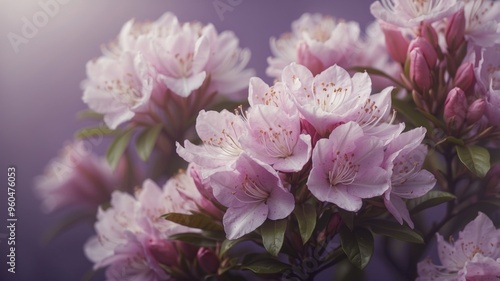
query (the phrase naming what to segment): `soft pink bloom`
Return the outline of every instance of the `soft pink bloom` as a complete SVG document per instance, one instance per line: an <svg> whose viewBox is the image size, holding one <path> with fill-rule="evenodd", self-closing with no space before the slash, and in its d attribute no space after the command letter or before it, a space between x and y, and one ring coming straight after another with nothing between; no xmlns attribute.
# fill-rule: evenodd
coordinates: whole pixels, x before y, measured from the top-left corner
<svg viewBox="0 0 500 281"><path fill-rule="evenodd" d="M293 210L295 205L294 201L294 197L285 187L278 173L269 165L253 159L245 154L242 154L234 164L234 169L230 171L220 171L210 176L210 182L213 188L214 195L219 202L228 208L223 218L224 228L228 239L237 239L261 226L267 219L274 220L282 219L288 216Z"/></svg>
<svg viewBox="0 0 500 281"><path fill-rule="evenodd" d="M283 34L279 39L271 38L270 42L271 46L271 50L274 56L268 58L269 66L266 71L269 76L279 78L283 69L290 63L295 62L304 65L316 74L329 67L335 64L345 67L350 66L351 56L356 50L360 32L359 24L357 22L340 20L319 14L311 14L305 13L297 20L292 23L292 32Z"/></svg>
<svg viewBox="0 0 500 281"><path fill-rule="evenodd" d="M482 57L476 70L476 76L478 87L480 88L481 92L485 94L486 108L486 114L489 120L492 125L500 125L500 45L496 45L489 48L485 48L482 53Z"/></svg>
<svg viewBox="0 0 500 281"><path fill-rule="evenodd" d="M283 70L282 79L290 92L300 112L309 123L313 125L320 135L326 137L338 125L352 121L358 122L368 134L383 135L391 135L395 132L399 133L402 128L398 125L393 126L388 124L391 119L391 95L392 87L388 87L378 94L371 96L371 80L367 73L356 73L351 77L346 70L336 65L330 67L315 77L306 67L293 63Z"/></svg>
<svg viewBox="0 0 500 281"><path fill-rule="evenodd" d="M187 140L184 143L184 148L177 142L177 152L182 158L188 162L193 162L199 166L202 178L206 178L210 174L219 169L228 169L243 151L240 142L240 138L247 130L245 123L242 117L225 110L220 112L212 111L207 112L202 110L199 114L196 121L196 131L203 144L198 146L193 144Z"/></svg>
<svg viewBox="0 0 500 281"><path fill-rule="evenodd" d="M384 145L378 138L366 135L357 123L350 122L339 126L332 131L328 139L320 139L313 150L312 167L307 183L308 188L318 200L335 204L340 208L350 211L357 211L362 207L362 198L372 198L383 194L390 186L390 173L382 167L384 159Z"/></svg>
<svg viewBox="0 0 500 281"><path fill-rule="evenodd" d="M391 180L391 186L385 193L384 202L388 210L396 219L401 225L405 220L412 229L414 226L405 203L402 199L407 199L416 198L424 195L434 187L436 180L431 172L421 169L427 153L427 148L421 143L425 136L426 130L420 127L401 134L392 140L387 147L385 154L387 169L392 171Z"/></svg>
<svg viewBox="0 0 500 281"><path fill-rule="evenodd" d="M263 80L257 77L251 77L249 85L249 93L248 100L251 107L261 104L266 105L278 107L282 110L288 114L293 115L298 113L297 108L283 82L277 82L271 86L267 85Z"/></svg>
<svg viewBox="0 0 500 281"><path fill-rule="evenodd" d="M247 119L248 131L247 135L242 137L241 142L246 153L259 160L272 166L276 170L284 172L296 172L301 170L308 161L311 155L311 136L307 134L302 134L299 114L289 115L278 107L265 105L257 105L249 109L246 115Z"/></svg>
<svg viewBox="0 0 500 281"><path fill-rule="evenodd" d="M475 45L483 47L489 47L494 45L500 43L500 38L499 34L500 30L500 5L497 1L485 0L464 0L464 13L466 22L465 33L465 37Z"/></svg>
<svg viewBox="0 0 500 281"><path fill-rule="evenodd" d="M85 253L90 260L95 263L94 269L109 266L106 272L107 280L145 280L157 281L168 279L168 274L161 268L161 264L168 266L177 266L178 251L184 249L178 242L170 241L168 237L174 234L191 231L191 229L163 219L161 215L171 212L187 213L192 210L197 210L197 206L193 200L186 200L185 192L191 187L181 186L177 178L169 181L163 188L158 187L152 180L146 180L135 196L121 192L113 192L111 202L111 206L105 210L100 208L98 212L95 228L97 235L89 239L84 248Z"/></svg>
<svg viewBox="0 0 500 281"><path fill-rule="evenodd" d="M496 280L500 274L500 230L496 229L492 221L484 213L479 213L477 218L465 226L464 230L460 232L457 241L446 242L441 235L437 234L438 254L442 265L435 265L428 259L423 261L418 264L418 269L419 277L415 280L420 281L428 281L432 280L441 281Z"/></svg>
<svg viewBox="0 0 500 281"><path fill-rule="evenodd" d="M397 0L381 0L379 1L375 1L370 7L371 12L374 17L385 22L392 24L399 27L417 27L421 22L430 23L441 20L450 15L458 11L462 6L462 2L455 0L435 0L419 1Z"/></svg>
<svg viewBox="0 0 500 281"><path fill-rule="evenodd" d="M42 207L45 212L52 212L66 207L75 206L82 206L92 211L96 210L98 206L109 201L112 192L119 188L123 188L121 179L124 175L120 167L114 172L109 166L104 158L99 157L94 154L86 147L84 141L75 141L65 146L61 151L59 156L51 161L47 167L44 174L35 178L35 191L42 201Z"/></svg>

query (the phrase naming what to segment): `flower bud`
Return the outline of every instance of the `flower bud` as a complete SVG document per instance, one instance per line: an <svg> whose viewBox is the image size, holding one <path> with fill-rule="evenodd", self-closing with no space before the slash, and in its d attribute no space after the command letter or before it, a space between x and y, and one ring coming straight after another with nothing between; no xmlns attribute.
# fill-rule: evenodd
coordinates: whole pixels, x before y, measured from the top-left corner
<svg viewBox="0 0 500 281"><path fill-rule="evenodd" d="M470 63L464 63L460 65L460 66L457 70L455 77L455 86L460 88L465 92L467 92L475 82L474 66Z"/></svg>
<svg viewBox="0 0 500 281"><path fill-rule="evenodd" d="M393 26L386 23L380 22L381 28L385 36L385 41L388 52L392 59L393 59L397 62L404 64L406 60L409 43L408 39L404 37L400 30Z"/></svg>
<svg viewBox="0 0 500 281"><path fill-rule="evenodd" d="M159 240L151 240L148 244L149 250L153 257L160 263L167 266L177 266L177 258L178 254L177 249L173 241Z"/></svg>
<svg viewBox="0 0 500 281"><path fill-rule="evenodd" d="M429 67L434 67L437 61L437 54L434 48L431 43L424 38L422 37L418 37L413 40L410 43L408 48L408 52L410 52L414 49L419 48L425 59Z"/></svg>
<svg viewBox="0 0 500 281"><path fill-rule="evenodd" d="M411 81L417 89L424 91L430 89L432 85L432 79L430 69L424 56L419 48L414 48L410 53L410 69L409 73Z"/></svg>
<svg viewBox="0 0 500 281"><path fill-rule="evenodd" d="M461 10L453 15L450 19L447 26L445 36L446 41L449 50L457 50L462 43L464 42L465 38L464 38L466 22L463 8Z"/></svg>
<svg viewBox="0 0 500 281"><path fill-rule="evenodd" d="M455 87L448 93L444 108L444 118L448 127L452 130L456 130L462 127L463 123L464 123L468 108L467 107L467 102L464 91L459 88Z"/></svg>
<svg viewBox="0 0 500 281"><path fill-rule="evenodd" d="M500 191L500 164L497 163L492 166L485 177L484 180L486 184L486 194L497 195L497 197Z"/></svg>
<svg viewBox="0 0 500 281"><path fill-rule="evenodd" d="M438 50L440 48L439 43L438 36L436 31L432 25L428 24L422 24L421 29L421 36L427 40L433 46L435 50Z"/></svg>
<svg viewBox="0 0 500 281"><path fill-rule="evenodd" d="M301 44L300 42L297 52L297 62L305 66L310 70L313 75L317 75L318 74L324 70L324 67L321 61L315 56L310 52L308 45L304 42L302 42Z"/></svg>
<svg viewBox="0 0 500 281"><path fill-rule="evenodd" d="M216 273L220 265L219 259L218 258L213 251L207 248L202 247L198 250L197 257L198 262L201 268L207 273Z"/></svg>
<svg viewBox="0 0 500 281"><path fill-rule="evenodd" d="M483 115L484 115L486 107L486 103L484 99L478 99L473 102L468 108L467 115L467 124L472 124L480 120Z"/></svg>

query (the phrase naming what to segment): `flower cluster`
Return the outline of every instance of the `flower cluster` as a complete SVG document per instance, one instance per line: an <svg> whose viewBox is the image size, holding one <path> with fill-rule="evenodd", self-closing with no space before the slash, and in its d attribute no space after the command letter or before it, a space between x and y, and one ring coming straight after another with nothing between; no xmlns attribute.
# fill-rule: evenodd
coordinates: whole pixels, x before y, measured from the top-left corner
<svg viewBox="0 0 500 281"><path fill-rule="evenodd" d="M366 267L380 240L384 248L382 255L403 280L484 280L500 277L499 231L490 220L500 204L499 156L494 152L500 145L500 3L487 0L438 0L426 1L380 0L369 7L376 19L362 35L358 23L318 14L305 14L292 23L292 31L270 41L273 57L268 58L267 74L276 80L270 85L245 68L249 59L249 50L239 48L237 39L232 32L218 33L211 24L181 23L170 12L153 22L126 22L115 42L104 48L102 56L88 63L83 99L94 113L99 113L107 127L97 133L115 137L106 154L110 166L93 154L78 155L84 146L82 142L73 143L66 154L51 164L46 174L38 179L36 188L48 212L80 202L97 211L95 234L85 245L85 253L96 269L105 268L107 281L122 280L275 280L285 276L299 280L313 280L316 274L347 259L345 266ZM430 259L421 261L435 236L442 265L434 265ZM127 148L134 137L136 150L143 161L156 154L143 173ZM480 215L465 227L456 241L442 239L459 231L457 219L476 216ZM93 128L78 132L80 139L94 136ZM426 210L439 204L446 204L446 208ZM139 180L143 187L131 190ZM225 105L225 109L214 111L215 106ZM429 210L441 214L429 217ZM358 277L342 276L343 281ZM249 97L244 101L247 85Z"/></svg>

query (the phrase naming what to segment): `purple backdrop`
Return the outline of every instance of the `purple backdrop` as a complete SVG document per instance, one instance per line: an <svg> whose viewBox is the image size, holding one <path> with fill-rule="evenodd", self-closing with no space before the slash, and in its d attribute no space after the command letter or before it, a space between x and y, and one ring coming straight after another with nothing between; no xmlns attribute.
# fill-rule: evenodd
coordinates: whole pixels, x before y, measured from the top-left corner
<svg viewBox="0 0 500 281"><path fill-rule="evenodd" d="M40 204L32 192L33 178L42 173L45 165L72 136L75 131L85 125L75 118L75 113L86 108L81 99L80 83L85 77L85 62L100 55L100 46L114 38L124 22L133 17L139 20L155 19L167 11L172 11L183 21L199 20L204 23L212 22L218 30L233 30L240 39L240 45L253 51L250 66L256 69L259 76L269 81L264 72L267 65L266 59L270 54L268 37L277 36L290 29L290 23L305 12L319 12L360 22L363 28L372 18L369 11L370 0L352 1L244 0L231 11L225 12L221 18L214 9L213 2L226 0L161 0L131 1L109 0L105 1L61 0L0 0L0 7L0 174L0 280L45 280L58 281L78 280L91 266L82 253L82 245L93 232L91 225L81 225L66 232L48 245L41 244L43 234L61 218L63 214L47 215L40 212ZM16 215L18 219L16 226L16 274L7 273L6 257L7 253L6 227L7 205L7 167L13 165L17 168ZM42 3L57 3L48 17L44 17ZM36 30L22 30L26 19L39 25ZM25 38L13 45L8 37L16 34ZM104 144L94 148L100 153L105 150ZM377 266L369 265L372 270Z"/></svg>

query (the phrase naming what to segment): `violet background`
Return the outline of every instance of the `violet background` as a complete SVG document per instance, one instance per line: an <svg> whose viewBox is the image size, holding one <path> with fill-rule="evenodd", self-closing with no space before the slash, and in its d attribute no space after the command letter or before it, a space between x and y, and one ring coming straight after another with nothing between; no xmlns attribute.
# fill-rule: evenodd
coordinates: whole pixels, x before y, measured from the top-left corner
<svg viewBox="0 0 500 281"><path fill-rule="evenodd" d="M67 231L46 246L41 243L43 234L64 216L60 213L48 215L41 212L39 200L33 195L33 178L42 173L46 164L55 156L64 143L72 139L74 132L88 124L76 119L75 114L86 107L81 98L80 82L85 78L85 62L100 55L100 46L111 41L118 33L122 25L131 18L139 20L154 20L167 11L172 11L183 21L197 20L205 23L212 22L218 31L231 30L240 38L240 46L247 47L253 52L249 66L256 69L258 76L271 83L270 78L265 75L266 59L270 55L269 38L290 30L290 23L305 12L317 12L360 22L362 29L373 19L368 9L373 0L310 1L288 0L244 0L231 11L225 12L221 20L213 5L214 0L144 0L140 1L106 0L68 0L48 22L46 26L39 28L37 34L26 44L20 44L18 54L14 52L7 35L11 31L21 36L22 17L30 19L41 9L38 0L0 0L0 280L11 281L49 280L54 281L79 280L92 264L83 256L82 245L93 234L92 224L82 224ZM7 234L7 170L8 166L15 166L17 171L16 216L16 274L7 272L7 242L1 234ZM368 268L370 280L390 279L390 272L374 258ZM107 147L104 143L93 148L96 153L103 153ZM321 280L333 280L326 273ZM51 0L39 0L46 3Z"/></svg>

